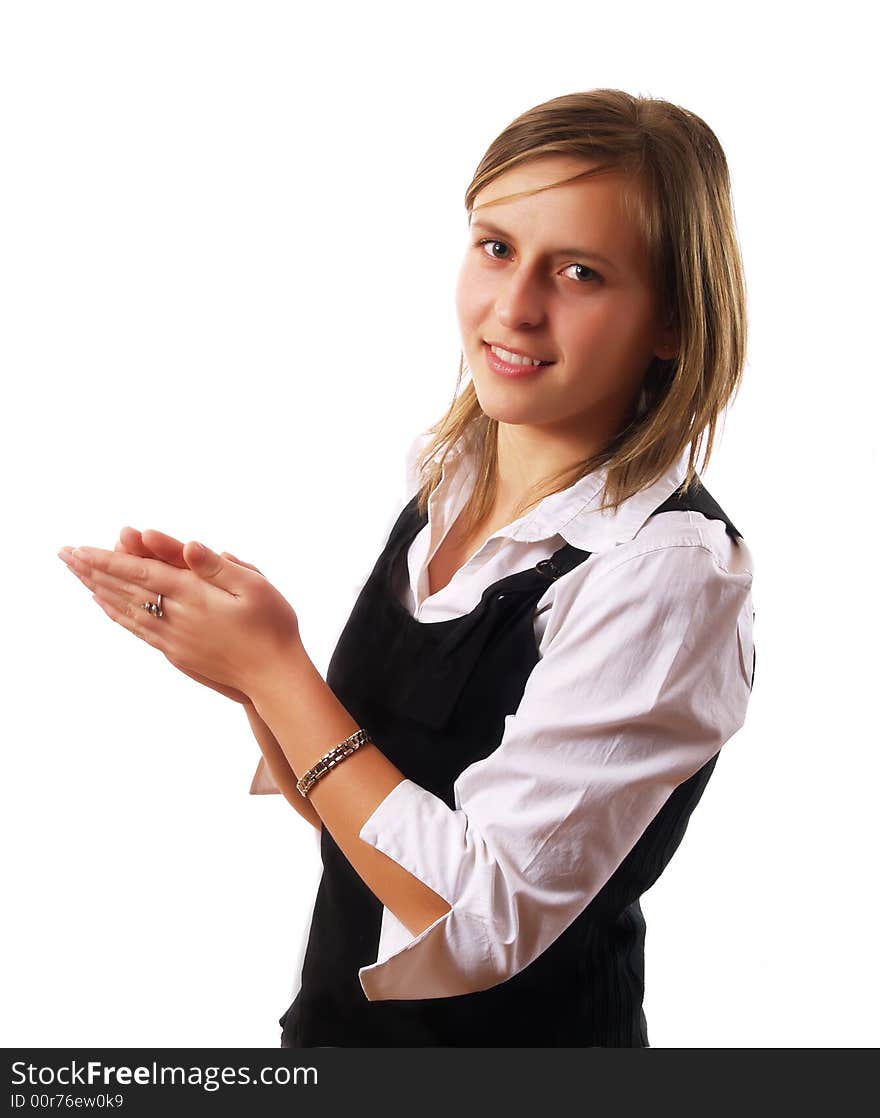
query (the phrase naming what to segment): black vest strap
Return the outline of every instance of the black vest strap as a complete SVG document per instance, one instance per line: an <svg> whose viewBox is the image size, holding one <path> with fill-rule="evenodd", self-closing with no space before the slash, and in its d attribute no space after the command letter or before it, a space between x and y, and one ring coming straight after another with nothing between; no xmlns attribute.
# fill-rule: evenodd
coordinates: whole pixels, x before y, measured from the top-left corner
<svg viewBox="0 0 880 1118"><path fill-rule="evenodd" d="M654 511L653 515L669 511L697 511L703 514L706 518L720 520L725 523L727 533L736 543L742 536L697 476L693 482L688 494L684 494L681 487L676 491Z"/></svg>
<svg viewBox="0 0 880 1118"><path fill-rule="evenodd" d="M681 487L659 505L650 515L652 517L661 513L672 511L697 511L709 519L720 520L725 523L727 533L737 543L741 535L727 516L699 479L695 478L688 493L683 493ZM535 569L544 574L552 581L570 571L591 554L570 544L565 544L550 557L539 562Z"/></svg>

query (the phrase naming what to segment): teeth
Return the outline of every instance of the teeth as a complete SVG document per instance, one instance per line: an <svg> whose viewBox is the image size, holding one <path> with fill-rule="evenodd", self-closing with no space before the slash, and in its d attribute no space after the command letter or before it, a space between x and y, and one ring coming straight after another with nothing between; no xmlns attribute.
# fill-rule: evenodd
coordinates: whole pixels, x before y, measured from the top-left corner
<svg viewBox="0 0 880 1118"><path fill-rule="evenodd" d="M533 359L509 352L496 346L491 346L491 351L508 363L519 365L540 365L544 363L538 359Z"/></svg>

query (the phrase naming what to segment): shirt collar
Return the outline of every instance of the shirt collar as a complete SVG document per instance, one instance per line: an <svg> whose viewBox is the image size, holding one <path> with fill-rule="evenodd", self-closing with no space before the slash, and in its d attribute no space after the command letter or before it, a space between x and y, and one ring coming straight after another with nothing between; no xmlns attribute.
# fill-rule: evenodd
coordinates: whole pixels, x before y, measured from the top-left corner
<svg viewBox="0 0 880 1118"><path fill-rule="evenodd" d="M616 510L600 509L608 466L594 470L565 489L549 495L522 516L493 534L525 542L535 542L558 535L577 548L595 553L632 540L657 507L676 491L685 479L690 452L685 448L674 463L655 482L623 501ZM463 505L472 485L476 456L473 440L458 442L447 455L441 485L456 489L467 487L467 493L460 493L455 505Z"/></svg>

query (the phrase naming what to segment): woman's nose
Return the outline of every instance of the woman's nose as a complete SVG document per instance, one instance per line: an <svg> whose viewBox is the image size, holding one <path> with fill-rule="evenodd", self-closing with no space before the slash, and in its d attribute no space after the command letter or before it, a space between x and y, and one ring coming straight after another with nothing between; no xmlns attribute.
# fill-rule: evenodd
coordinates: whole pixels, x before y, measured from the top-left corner
<svg viewBox="0 0 880 1118"><path fill-rule="evenodd" d="M540 323L545 313L542 296L535 278L524 271L520 271L508 277L496 301L496 313L499 321L508 328L513 329L525 326L534 326Z"/></svg>

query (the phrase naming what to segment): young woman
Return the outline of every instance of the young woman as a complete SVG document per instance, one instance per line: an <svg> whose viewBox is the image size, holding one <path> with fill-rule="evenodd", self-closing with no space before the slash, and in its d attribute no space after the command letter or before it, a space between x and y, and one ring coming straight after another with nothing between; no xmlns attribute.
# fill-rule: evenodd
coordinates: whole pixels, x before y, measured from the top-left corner
<svg viewBox="0 0 880 1118"><path fill-rule="evenodd" d="M695 456L739 385L745 350L745 295L724 153L707 124L681 107L612 89L555 98L521 115L489 146L465 195L470 230L456 295L463 351L454 399L444 417L412 445L407 502L358 597L323 680L302 647L294 610L253 566L153 531L125 529L114 553L92 548L70 562L110 617L163 652L176 667L243 704L263 754L251 792L280 792L318 832L323 868L297 996L282 1018L282 1046L648 1046L643 1008L645 924L639 902L673 855L723 745L744 722L754 672L752 559L741 535L698 479Z"/></svg>

